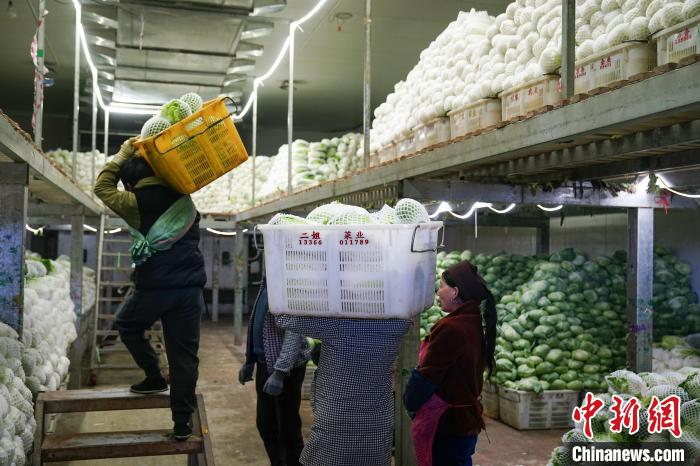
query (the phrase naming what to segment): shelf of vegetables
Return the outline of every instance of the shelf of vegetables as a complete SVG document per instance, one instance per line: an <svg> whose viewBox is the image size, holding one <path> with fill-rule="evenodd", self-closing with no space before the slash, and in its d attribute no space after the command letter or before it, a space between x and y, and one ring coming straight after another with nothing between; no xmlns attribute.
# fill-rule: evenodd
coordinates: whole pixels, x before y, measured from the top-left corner
<svg viewBox="0 0 700 466"><path fill-rule="evenodd" d="M451 178L481 173L490 166L523 161L529 164L536 162L543 177L552 176L550 172L572 166L583 167L623 159L627 162L650 156L648 138L635 135L653 129L654 142L653 149L661 153L687 150L696 146L700 131L698 124L678 125L700 117L700 82L694 78L700 71L699 62L577 102L559 107L524 120L507 124L503 127L427 149L423 152L359 172L236 214L236 221L251 221L277 212L324 201L345 195L375 189L390 183L418 177ZM549 157L553 153L563 153L562 157ZM611 135L623 142L610 142Z"/></svg>
<svg viewBox="0 0 700 466"><path fill-rule="evenodd" d="M47 203L54 204L69 204L83 206L89 214L99 215L101 209L100 205L96 202L50 161L50 159L33 145L29 136L25 133L11 120L4 114L0 112L0 163L13 162L24 162L30 167L30 175L28 184L30 193L35 197Z"/></svg>
<svg viewBox="0 0 700 466"><path fill-rule="evenodd" d="M35 425L33 402L39 391L58 390L67 375L70 362L67 356L71 344L77 336L75 326L75 307L69 296L70 262L65 256L54 260L43 259L34 253L27 253L25 264L25 303L21 338L10 326L0 322L0 417L2 421L2 435L0 439L0 464L28 465L28 454L33 448ZM94 271L84 270L84 299L94 303L95 290Z"/></svg>

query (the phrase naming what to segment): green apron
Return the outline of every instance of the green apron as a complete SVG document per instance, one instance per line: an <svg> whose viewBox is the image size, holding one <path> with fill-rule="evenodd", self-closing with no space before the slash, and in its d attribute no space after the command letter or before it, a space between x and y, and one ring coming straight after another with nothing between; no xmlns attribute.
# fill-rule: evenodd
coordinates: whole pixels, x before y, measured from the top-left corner
<svg viewBox="0 0 700 466"><path fill-rule="evenodd" d="M155 252L169 250L192 226L198 213L189 195L185 195L172 204L158 219L149 230L146 236L134 228L128 227L132 238L132 243L130 250L133 261L137 266L146 262Z"/></svg>

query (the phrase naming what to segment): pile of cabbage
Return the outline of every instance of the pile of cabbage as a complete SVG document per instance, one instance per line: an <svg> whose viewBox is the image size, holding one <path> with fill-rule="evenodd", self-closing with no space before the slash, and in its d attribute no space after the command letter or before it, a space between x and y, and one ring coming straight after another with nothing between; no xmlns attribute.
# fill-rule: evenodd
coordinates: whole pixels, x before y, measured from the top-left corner
<svg viewBox="0 0 700 466"><path fill-rule="evenodd" d="M632 444L657 443L669 443L669 447L684 448L686 452L686 464L694 464L693 460L700 456L700 367L685 367L677 371L669 371L662 373L636 373L625 370L615 371L606 377L608 393L595 395L605 403L604 408L596 414L592 421L593 439L588 439L583 433L583 427L580 423L572 430L564 434L562 438L563 446L555 448L547 466L572 466L576 464L570 460L569 450L573 443L596 443L600 442ZM651 397L655 396L662 400L671 395L677 395L681 400L680 414L682 435L677 439L665 431L653 434L648 433L648 417L646 413ZM636 396L641 402L639 431L632 436L624 427L621 433L612 433L609 422L614 416L610 409L613 403L612 394L618 394L624 399Z"/></svg>
<svg viewBox="0 0 700 466"><path fill-rule="evenodd" d="M33 407L33 398L39 391L56 390L69 371L69 361L66 355L72 342L76 339L74 305L69 296L70 264L68 258L62 257L55 261L44 259L29 251L25 258L25 292L22 338L8 325L0 322L0 419L2 426L0 430L0 465L27 465L27 453L32 449L36 426ZM94 271L88 270L84 275L85 302L94 303L95 298Z"/></svg>
<svg viewBox="0 0 700 466"><path fill-rule="evenodd" d="M429 215L425 207L419 202L409 198L405 198L398 201L394 207L384 205L379 211L370 212L361 207L335 202L319 206L310 212L305 218L290 214L278 213L267 224L274 225L292 225L296 224L315 225L348 225L371 224L410 224L425 223L430 221Z"/></svg>
<svg viewBox="0 0 700 466"><path fill-rule="evenodd" d="M506 11L494 18L483 12L460 12L458 16L420 55L420 60L403 81L398 82L385 101L375 109L371 135L371 152L375 151L410 134L416 126L481 99L495 96L503 91L537 78L546 73L556 72L561 62L561 0L518 0L508 5ZM649 34L674 25L700 14L700 0L673 1L665 0L577 0L576 17L576 59L581 60L628 40L646 40Z"/></svg>
<svg viewBox="0 0 700 466"><path fill-rule="evenodd" d="M674 371L686 367L700 367L700 351L691 348L681 336L662 336L661 342L653 346L653 371L658 372Z"/></svg>
<svg viewBox="0 0 700 466"><path fill-rule="evenodd" d="M235 213L251 207L252 187L252 157L245 162L208 185L195 192L191 196L198 210L203 213ZM256 169L255 173L256 185L256 203L262 202L263 197L261 190L266 182L274 160L272 157L258 156L256 160Z"/></svg>
<svg viewBox="0 0 700 466"><path fill-rule="evenodd" d="M142 128L140 136L144 139L155 136L165 130L172 125L192 115L201 109L203 102L202 97L193 92L185 94L178 99L173 99L163 105L159 113L155 115L146 121ZM205 123L202 121L195 121L190 124L197 126ZM214 122L207 121L208 125Z"/></svg>
<svg viewBox="0 0 700 466"><path fill-rule="evenodd" d="M499 317L499 335L497 339L495 382L509 388L539 392L550 389L563 389L578 390L607 388L603 375L625 365L626 331L625 264L621 257L601 257L591 261L573 249L566 249L536 264L532 278L512 293L504 295L497 306Z"/></svg>
<svg viewBox="0 0 700 466"><path fill-rule="evenodd" d="M653 334L656 342L664 335L686 335L700 331L700 307L696 293L692 290L691 279L692 269L690 265L677 259L668 248L654 247L654 281L652 305L655 313Z"/></svg>
<svg viewBox="0 0 700 466"><path fill-rule="evenodd" d="M98 151L92 151L88 152L78 152L76 160L77 167L76 176L76 183L81 190L91 195L94 182L92 166L93 160L95 165L95 178L100 172L106 163L106 158L104 154ZM60 149L46 152L45 155L53 162L68 176L72 177L72 151Z"/></svg>
<svg viewBox="0 0 700 466"><path fill-rule="evenodd" d="M344 177L362 167L362 158L357 153L362 134L349 133L341 137L323 140L319 142L310 142L300 139L293 142L292 147L292 189L302 189L310 187L338 178ZM267 182L261 188L261 196L265 199L273 199L286 194L288 185L288 144L280 147L278 152L272 159L272 164Z"/></svg>

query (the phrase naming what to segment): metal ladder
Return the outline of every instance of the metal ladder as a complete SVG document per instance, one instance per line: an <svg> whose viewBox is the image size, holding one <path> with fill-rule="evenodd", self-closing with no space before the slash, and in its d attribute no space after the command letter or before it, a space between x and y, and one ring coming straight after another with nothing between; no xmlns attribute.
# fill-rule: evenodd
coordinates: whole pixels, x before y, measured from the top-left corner
<svg viewBox="0 0 700 466"><path fill-rule="evenodd" d="M90 356L90 383L95 386L98 373L102 370L139 370L134 361L129 357L127 363L111 363L107 361L110 355L128 355L128 350L121 341L117 330L113 329L117 313L133 294L134 286L131 277L133 263L128 249L131 243L128 233L114 231L118 229L107 215L102 215L99 230L101 234L98 239L98 251L97 290ZM154 349L160 357L161 370L165 370L168 366L161 323L158 320L147 334Z"/></svg>
<svg viewBox="0 0 700 466"><path fill-rule="evenodd" d="M185 441L177 441L172 438L170 430L148 430L140 431L48 433L46 427L49 416L58 413L80 413L100 411L153 409L166 409L170 407L169 394L140 395L132 393L126 388L112 388L101 390L94 389L44 392L39 394L36 402L35 413L37 428L31 465L39 466L45 463L112 458L141 457L163 455L188 455L188 466L214 466L213 450L208 426L203 398L201 394L196 394L196 406L192 418L193 435Z"/></svg>

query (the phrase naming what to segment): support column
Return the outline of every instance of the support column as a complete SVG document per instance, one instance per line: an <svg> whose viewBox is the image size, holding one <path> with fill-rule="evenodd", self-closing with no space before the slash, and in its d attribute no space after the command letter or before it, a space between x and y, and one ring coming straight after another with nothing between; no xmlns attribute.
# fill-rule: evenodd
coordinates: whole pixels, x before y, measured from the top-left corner
<svg viewBox="0 0 700 466"><path fill-rule="evenodd" d="M220 269L221 270L220 264L221 260L220 255L220 240L218 236L214 236L213 241L212 281L212 322L218 322L219 306Z"/></svg>
<svg viewBox="0 0 700 466"><path fill-rule="evenodd" d="M365 0L365 16L364 20L365 26L365 49L363 81L363 128L364 154L364 168L368 168L370 164L370 137L371 115L371 24L372 20L371 15L371 0Z"/></svg>
<svg viewBox="0 0 700 466"><path fill-rule="evenodd" d="M575 63L575 16L576 0L562 0L562 39L561 44L562 50L561 69L562 95L563 99L568 99L574 96Z"/></svg>
<svg viewBox="0 0 700 466"><path fill-rule="evenodd" d="M72 153L72 162L71 171L73 183L76 181L77 171L77 153L79 150L79 107L80 87L79 89L81 56L80 47L80 35L79 30L81 18L80 8L75 11L75 28L74 73L74 87L73 116L73 130ZM93 88L93 93L95 92Z"/></svg>
<svg viewBox="0 0 700 466"><path fill-rule="evenodd" d="M38 7L39 25L37 33L37 63L35 73L34 108L34 116L35 120L34 133L34 142L41 150L43 142L43 112L44 90L45 68L45 20L46 0L38 0Z"/></svg>
<svg viewBox="0 0 700 466"><path fill-rule="evenodd" d="M654 213L652 208L633 208L628 210L628 259L627 282L627 325L628 329L627 350L627 367L634 372L650 372L652 368L653 310L652 306L653 276Z"/></svg>
<svg viewBox="0 0 700 466"><path fill-rule="evenodd" d="M290 25L289 46L289 68L288 91L288 111L287 120L288 132L287 130L288 154L287 195L291 195L293 189L292 185L293 163L292 151L293 137L293 119L294 97L294 54L296 25Z"/></svg>
<svg viewBox="0 0 700 466"><path fill-rule="evenodd" d="M80 388L82 384L82 370L85 345L85 336L83 332L82 298L83 276L84 235L83 230L84 218L84 214L77 214L72 216L71 221L71 232L70 255L71 262L70 277L70 297L75 306L76 320L75 324L78 337L72 345L70 370L71 376L69 384L69 388L74 389Z"/></svg>
<svg viewBox="0 0 700 466"><path fill-rule="evenodd" d="M10 326L22 337L22 330L24 299L24 270L25 230L27 211L28 187L28 165L21 163L2 162L0 173L0 239L0 304L0 321Z"/></svg>
<svg viewBox="0 0 700 466"><path fill-rule="evenodd" d="M395 456L397 465L408 466L417 466L417 461L411 431L412 421L408 416L403 406L402 396L411 371L418 364L418 353L420 342L420 316L416 316L413 320L414 324L404 337L400 347L396 365L395 378L395 424L394 428L395 442Z"/></svg>
<svg viewBox="0 0 700 466"><path fill-rule="evenodd" d="M237 229L237 235L235 236L234 257L234 285L235 289L234 308L234 344L239 345L243 344L242 337L242 318L243 296L244 289L243 286L243 269L245 266L243 259L243 249L245 246L245 238L241 231Z"/></svg>
<svg viewBox="0 0 700 466"><path fill-rule="evenodd" d="M550 253L550 222L548 218L546 223L536 228L536 253L537 255Z"/></svg>

